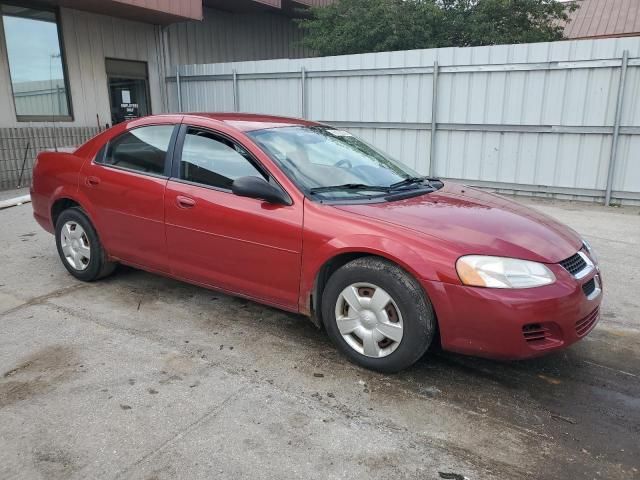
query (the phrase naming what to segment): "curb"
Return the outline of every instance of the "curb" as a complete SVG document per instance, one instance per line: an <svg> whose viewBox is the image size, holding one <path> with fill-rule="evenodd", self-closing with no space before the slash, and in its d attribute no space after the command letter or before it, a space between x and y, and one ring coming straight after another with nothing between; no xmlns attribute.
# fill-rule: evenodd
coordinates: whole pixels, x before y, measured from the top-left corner
<svg viewBox="0 0 640 480"><path fill-rule="evenodd" d="M0 210L12 207L21 205L25 203L30 203L31 199L30 195L24 195L22 196L16 197L5 200L0 201Z"/></svg>

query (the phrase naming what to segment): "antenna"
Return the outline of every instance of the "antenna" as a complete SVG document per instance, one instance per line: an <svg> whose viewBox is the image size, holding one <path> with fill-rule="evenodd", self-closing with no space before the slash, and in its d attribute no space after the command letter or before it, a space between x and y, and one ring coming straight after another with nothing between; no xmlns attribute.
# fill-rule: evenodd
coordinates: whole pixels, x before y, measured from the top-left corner
<svg viewBox="0 0 640 480"><path fill-rule="evenodd" d="M54 58L61 58L61 53L59 52L57 53L52 53L50 56L50 79L51 101L52 105L51 120L53 132L53 138L54 148L56 152L58 151L57 140L56 136L55 115L55 106L56 102L55 95L59 95L59 90L57 84L54 89L53 81L52 64ZM58 102L59 104L59 97Z"/></svg>

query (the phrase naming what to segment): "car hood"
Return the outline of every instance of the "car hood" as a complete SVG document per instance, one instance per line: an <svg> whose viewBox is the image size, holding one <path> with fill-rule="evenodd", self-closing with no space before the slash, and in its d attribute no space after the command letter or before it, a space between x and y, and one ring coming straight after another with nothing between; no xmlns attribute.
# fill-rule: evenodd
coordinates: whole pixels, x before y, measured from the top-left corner
<svg viewBox="0 0 640 480"><path fill-rule="evenodd" d="M410 229L420 234L431 236L447 242L449 247L460 254L483 254L518 258L547 263L556 263L573 255L581 248L582 240L575 231L546 215L508 199L470 187L447 181L442 189L435 192L402 200L378 203L333 205L338 209Z"/></svg>

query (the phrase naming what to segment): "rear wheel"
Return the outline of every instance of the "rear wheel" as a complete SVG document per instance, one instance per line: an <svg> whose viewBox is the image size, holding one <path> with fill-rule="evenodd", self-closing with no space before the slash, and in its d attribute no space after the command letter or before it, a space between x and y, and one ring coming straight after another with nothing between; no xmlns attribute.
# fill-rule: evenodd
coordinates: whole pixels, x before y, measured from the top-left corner
<svg viewBox="0 0 640 480"><path fill-rule="evenodd" d="M74 277L84 281L93 281L111 274L116 267L116 263L108 261L106 254L100 242L94 227L83 210L77 207L73 207L63 211L59 216L56 222L55 231L57 250L64 266Z"/></svg>
<svg viewBox="0 0 640 480"><path fill-rule="evenodd" d="M322 314L328 334L337 347L354 362L367 368L384 372L395 372L408 367L417 361L427 350L434 336L436 322L432 307L424 291L415 279L397 265L379 257L362 257L343 266L330 277L322 296Z"/></svg>

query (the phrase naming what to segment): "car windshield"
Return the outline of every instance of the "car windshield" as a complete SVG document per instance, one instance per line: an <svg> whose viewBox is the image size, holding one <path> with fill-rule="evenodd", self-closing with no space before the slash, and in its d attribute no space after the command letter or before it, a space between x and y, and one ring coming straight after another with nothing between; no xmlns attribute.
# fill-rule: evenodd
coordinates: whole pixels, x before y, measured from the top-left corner
<svg viewBox="0 0 640 480"><path fill-rule="evenodd" d="M335 128L320 126L291 126L251 131L247 133L288 175L295 183L314 198L351 199L355 197L365 197L386 196L398 190L407 190L431 188L419 174L408 167L392 159L347 132Z"/></svg>

